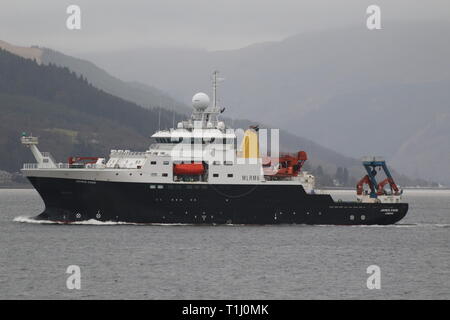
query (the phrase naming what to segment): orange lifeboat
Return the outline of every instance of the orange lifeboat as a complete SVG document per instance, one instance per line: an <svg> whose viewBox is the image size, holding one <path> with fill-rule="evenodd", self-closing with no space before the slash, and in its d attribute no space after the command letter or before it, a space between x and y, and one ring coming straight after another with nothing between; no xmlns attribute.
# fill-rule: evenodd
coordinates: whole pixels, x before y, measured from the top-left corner
<svg viewBox="0 0 450 320"><path fill-rule="evenodd" d="M174 167L174 174L177 175L202 175L205 171L205 169L203 163L190 163L188 164L175 164Z"/></svg>

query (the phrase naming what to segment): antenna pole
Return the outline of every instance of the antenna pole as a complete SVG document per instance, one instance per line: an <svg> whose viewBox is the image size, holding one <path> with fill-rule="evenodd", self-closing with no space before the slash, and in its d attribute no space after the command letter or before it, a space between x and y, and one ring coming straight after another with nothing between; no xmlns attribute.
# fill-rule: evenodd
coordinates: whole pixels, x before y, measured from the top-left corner
<svg viewBox="0 0 450 320"><path fill-rule="evenodd" d="M173 110L173 120L172 118L173 121L172 128L176 127L175 126L175 109L173 108L172 112Z"/></svg>
<svg viewBox="0 0 450 320"><path fill-rule="evenodd" d="M161 118L161 107L159 108L158 119L158 128L159 132L161 129L161 125L160 127L161 123L161 120L160 122Z"/></svg>
<svg viewBox="0 0 450 320"><path fill-rule="evenodd" d="M217 92L216 94L217 88L217 76L218 72L217 70L213 72L213 106L214 110L216 109L217 105Z"/></svg>

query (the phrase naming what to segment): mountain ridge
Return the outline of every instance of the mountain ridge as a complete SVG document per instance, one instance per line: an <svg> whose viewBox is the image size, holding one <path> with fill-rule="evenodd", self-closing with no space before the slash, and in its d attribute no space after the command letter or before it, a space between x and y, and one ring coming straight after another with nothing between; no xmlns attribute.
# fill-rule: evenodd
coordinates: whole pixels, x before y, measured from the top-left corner
<svg viewBox="0 0 450 320"><path fill-rule="evenodd" d="M385 21L382 30L370 31L363 27L350 27L326 31L319 31L292 36L280 41L269 42L234 50L218 51L158 50L131 50L120 55L102 52L102 64L114 70L116 74L123 75L171 89L169 93L180 99L191 89L207 85L203 76L212 68L220 70L222 75L229 80L221 84L220 94L232 117L239 113L241 117L253 119L280 128L286 128L294 134L313 140L324 146L352 157L358 157L370 154L383 155L388 161L395 158L395 168L402 173L415 176L415 170L403 163L413 162L418 163L423 149L416 143L416 152L401 159L395 153L411 135L411 130L419 130L427 125L425 119L439 113L442 108L450 108L450 102L448 86L450 82L450 66L447 62L450 55L450 43L442 40L442 35L450 35L450 24L446 22L418 22L413 24ZM428 153L434 153L432 170L428 170L431 178L450 185L450 161L444 162L437 151L428 149ZM133 63L122 69L120 62L124 55L139 65L138 69ZM96 56L91 53L90 58L96 62ZM332 122L337 114L339 120Z"/></svg>
<svg viewBox="0 0 450 320"><path fill-rule="evenodd" d="M145 109L135 103L121 99L95 87L83 76L79 76L68 68L49 64L38 65L35 61L20 57L0 49L0 69L4 72L0 73L0 106L2 110L2 123L0 145L0 170L17 171L22 163L30 161L30 155L17 140L23 130L41 136L42 145L52 152L59 161L64 161L68 155L92 155L107 156L110 149L131 149L144 150L149 144L148 136L161 127L170 128L174 120L178 121L184 119L184 115L157 108ZM323 184L330 183L333 173L339 165L349 168L352 177L351 184L362 171L358 161L341 155L334 151L324 148L309 140L297 137L282 131L280 135L281 150L306 150L310 156L308 164L311 169L322 167L318 171L323 179ZM253 122L242 120L234 121L245 128ZM405 177L400 177L400 181L412 181ZM157 124L161 118L161 125Z"/></svg>

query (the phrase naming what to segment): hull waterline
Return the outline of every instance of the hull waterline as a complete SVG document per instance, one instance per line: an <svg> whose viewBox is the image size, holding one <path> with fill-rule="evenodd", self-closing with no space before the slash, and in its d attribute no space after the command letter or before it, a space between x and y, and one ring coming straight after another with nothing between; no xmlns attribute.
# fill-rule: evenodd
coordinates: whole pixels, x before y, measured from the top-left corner
<svg viewBox="0 0 450 320"><path fill-rule="evenodd" d="M37 177L28 177L31 182L42 198L45 204L45 210L34 219L67 223L91 220L157 224L287 224L354 225L385 225L397 223L405 216L408 210L408 203L381 203L335 202L330 195L306 193L301 185L227 185L176 183L162 184L100 181Z"/></svg>

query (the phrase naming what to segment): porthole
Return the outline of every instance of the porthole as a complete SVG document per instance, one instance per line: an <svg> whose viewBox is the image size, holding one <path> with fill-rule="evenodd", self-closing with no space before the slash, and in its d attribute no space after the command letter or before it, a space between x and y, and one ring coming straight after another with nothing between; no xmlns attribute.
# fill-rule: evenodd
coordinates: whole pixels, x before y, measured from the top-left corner
<svg viewBox="0 0 450 320"><path fill-rule="evenodd" d="M365 215L361 215L361 220L365 220L366 219Z"/></svg>
<svg viewBox="0 0 450 320"><path fill-rule="evenodd" d="M354 221L353 220L355 219L354 215L350 215L350 220Z"/></svg>
<svg viewBox="0 0 450 320"><path fill-rule="evenodd" d="M81 218L81 213L76 213L76 218L79 218L77 219Z"/></svg>

